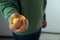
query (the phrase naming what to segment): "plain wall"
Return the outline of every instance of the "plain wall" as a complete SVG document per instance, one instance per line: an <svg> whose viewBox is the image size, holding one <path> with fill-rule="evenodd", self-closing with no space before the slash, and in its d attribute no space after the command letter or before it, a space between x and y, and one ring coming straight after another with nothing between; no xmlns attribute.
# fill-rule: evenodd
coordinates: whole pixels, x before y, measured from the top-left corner
<svg viewBox="0 0 60 40"><path fill-rule="evenodd" d="M47 0L47 3L46 14L47 26L44 30L43 28L42 31L47 32L53 32L60 33L60 0Z"/></svg>

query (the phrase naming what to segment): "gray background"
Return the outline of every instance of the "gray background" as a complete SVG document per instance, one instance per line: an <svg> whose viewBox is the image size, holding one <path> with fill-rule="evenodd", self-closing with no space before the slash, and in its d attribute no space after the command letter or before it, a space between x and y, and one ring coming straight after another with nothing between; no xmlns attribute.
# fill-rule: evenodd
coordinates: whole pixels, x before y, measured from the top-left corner
<svg viewBox="0 0 60 40"><path fill-rule="evenodd" d="M3 36L12 36L12 34L10 30L9 29L8 23L7 22L3 16L1 12L0 15L0 35Z"/></svg>

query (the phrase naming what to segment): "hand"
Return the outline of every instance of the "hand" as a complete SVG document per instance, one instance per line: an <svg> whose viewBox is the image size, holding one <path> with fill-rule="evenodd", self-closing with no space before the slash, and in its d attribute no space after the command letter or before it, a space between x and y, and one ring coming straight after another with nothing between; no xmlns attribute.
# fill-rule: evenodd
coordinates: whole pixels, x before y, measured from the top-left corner
<svg viewBox="0 0 60 40"><path fill-rule="evenodd" d="M44 20L42 24L42 27L45 28L47 24L46 20Z"/></svg>
<svg viewBox="0 0 60 40"><path fill-rule="evenodd" d="M10 17L9 23L9 27L12 31L17 32L23 32L27 30L28 28L28 20L26 18L24 21L19 18L23 15L21 15L17 13L13 13ZM20 19L14 24L13 23L13 18L15 18L16 17ZM21 26L18 26L18 24L21 24Z"/></svg>

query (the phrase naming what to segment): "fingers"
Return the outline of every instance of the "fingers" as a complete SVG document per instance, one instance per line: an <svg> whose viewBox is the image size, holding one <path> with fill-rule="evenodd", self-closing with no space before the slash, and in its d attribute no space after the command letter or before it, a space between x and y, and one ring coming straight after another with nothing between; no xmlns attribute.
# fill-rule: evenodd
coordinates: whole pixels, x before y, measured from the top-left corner
<svg viewBox="0 0 60 40"><path fill-rule="evenodd" d="M23 21L22 20L22 24L20 28L14 31L17 32L23 32L27 30L28 28L28 20L27 19Z"/></svg>
<svg viewBox="0 0 60 40"><path fill-rule="evenodd" d="M27 26L24 20L20 29L22 31L26 31Z"/></svg>
<svg viewBox="0 0 60 40"><path fill-rule="evenodd" d="M27 18L25 21L26 26L28 27L29 23Z"/></svg>
<svg viewBox="0 0 60 40"><path fill-rule="evenodd" d="M23 21L20 28L19 26L19 28L14 31L16 32L23 32L24 31L23 27L24 29L24 24Z"/></svg>
<svg viewBox="0 0 60 40"><path fill-rule="evenodd" d="M18 13L15 13L11 14L9 22L9 24L12 24L13 22L13 18L17 18L16 17L18 18L20 15Z"/></svg>
<svg viewBox="0 0 60 40"><path fill-rule="evenodd" d="M19 29L20 28L22 24L22 20L20 19L14 24L16 27L16 29Z"/></svg>
<svg viewBox="0 0 60 40"><path fill-rule="evenodd" d="M44 29L46 27L47 23L45 20L42 25Z"/></svg>
<svg viewBox="0 0 60 40"><path fill-rule="evenodd" d="M9 28L12 29L16 29L17 25L19 21L19 19L16 24L13 24L13 18L21 16L17 13L12 13L14 14L11 14L9 21Z"/></svg>

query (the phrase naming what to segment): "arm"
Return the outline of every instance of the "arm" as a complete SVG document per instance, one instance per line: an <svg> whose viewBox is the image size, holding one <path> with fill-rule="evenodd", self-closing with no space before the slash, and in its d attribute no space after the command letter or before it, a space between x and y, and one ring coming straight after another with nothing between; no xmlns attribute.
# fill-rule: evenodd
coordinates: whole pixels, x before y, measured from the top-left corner
<svg viewBox="0 0 60 40"><path fill-rule="evenodd" d="M45 28L47 24L46 20L46 16L45 12L47 1L45 0L43 2L43 10L44 14L43 19L42 27Z"/></svg>
<svg viewBox="0 0 60 40"><path fill-rule="evenodd" d="M10 15L16 12L17 14L18 12L18 8L17 1L13 0L0 0L0 10L1 10L3 15L7 21L9 21Z"/></svg>
<svg viewBox="0 0 60 40"><path fill-rule="evenodd" d="M18 17L19 18L22 16L20 14L18 14L18 11L19 11L18 0L6 0L4 1L4 0L0 0L0 9L1 9L2 13L7 21L9 22L9 27L12 31L15 31L15 32L23 32L23 31L26 31L28 29L28 20L26 19L23 21L19 19L15 24L12 23L13 22L13 18ZM22 22L23 25L20 26L17 25L20 24ZM23 29L25 29L23 30ZM18 27L19 27L19 28ZM18 29L17 28L18 28Z"/></svg>
<svg viewBox="0 0 60 40"><path fill-rule="evenodd" d="M46 20L46 16L45 11L47 2L48 1L44 0L43 7L44 17L43 15L44 19L45 20Z"/></svg>

